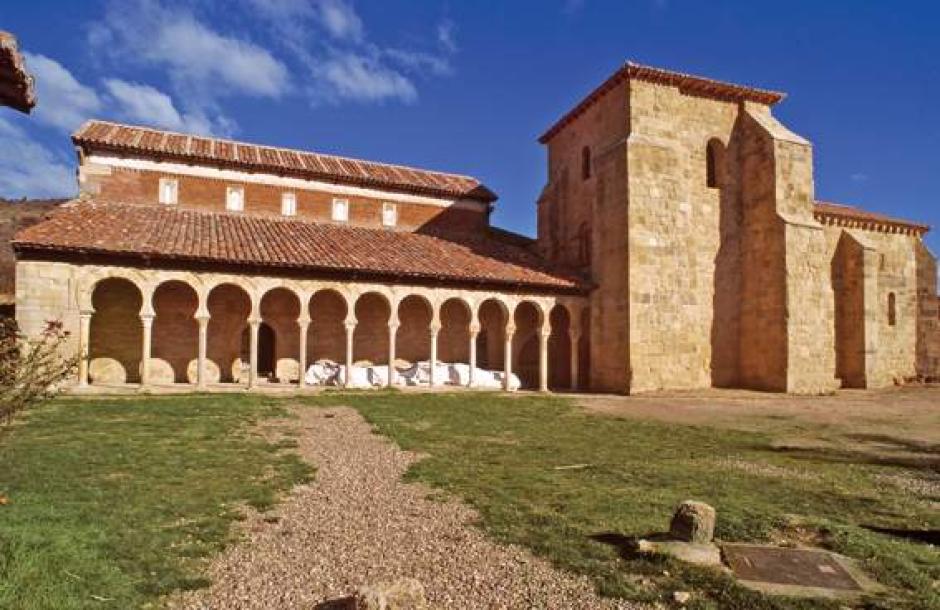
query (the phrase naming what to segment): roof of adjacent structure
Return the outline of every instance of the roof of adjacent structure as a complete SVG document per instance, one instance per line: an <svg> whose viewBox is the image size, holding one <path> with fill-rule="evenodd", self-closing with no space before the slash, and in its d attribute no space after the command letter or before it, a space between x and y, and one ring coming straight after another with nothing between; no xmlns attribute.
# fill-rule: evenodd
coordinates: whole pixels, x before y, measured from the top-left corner
<svg viewBox="0 0 940 610"><path fill-rule="evenodd" d="M162 262L207 263L341 276L369 276L411 281L433 281L578 292L584 288L577 278L551 270L546 262L529 250L502 238L478 234L413 233L321 223L301 220L198 211L158 205L123 204L79 200L63 205L45 221L19 232L11 242L17 253L106 255L114 258Z"/></svg>
<svg viewBox="0 0 940 610"><path fill-rule="evenodd" d="M865 228L889 230L902 230L922 234L931 230L929 225L914 222L896 218L846 205L826 202L817 201L814 208L814 215L820 222L829 221L843 224L850 223Z"/></svg>
<svg viewBox="0 0 940 610"><path fill-rule="evenodd" d="M468 176L367 161L331 155L186 134L90 119L71 136L74 143L87 149L137 155L164 160L206 164L219 167L272 173L353 185L387 189L436 196L473 199L485 202L495 201L498 197L477 179Z"/></svg>
<svg viewBox="0 0 940 610"><path fill-rule="evenodd" d="M735 84L679 72L643 65L628 61L603 83L594 90L577 105L563 116L538 139L540 143L545 144L565 126L582 114L608 92L626 80L639 80L678 87L679 91L686 94L733 102L750 101L770 105L776 104L785 97L784 93Z"/></svg>
<svg viewBox="0 0 940 610"><path fill-rule="evenodd" d="M12 34L0 30L0 105L8 106L20 111L28 113L35 106L36 102L33 77L27 72L22 55L19 51L16 39Z"/></svg>

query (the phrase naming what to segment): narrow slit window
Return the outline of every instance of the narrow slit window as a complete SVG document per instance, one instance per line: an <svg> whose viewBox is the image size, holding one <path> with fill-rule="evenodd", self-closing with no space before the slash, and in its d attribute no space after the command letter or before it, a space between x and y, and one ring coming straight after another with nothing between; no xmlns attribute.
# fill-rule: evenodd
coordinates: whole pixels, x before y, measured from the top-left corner
<svg viewBox="0 0 940 610"><path fill-rule="evenodd" d="M295 216L297 212L297 201L296 196L293 192L282 193L282 207L281 211L283 216Z"/></svg>
<svg viewBox="0 0 940 610"><path fill-rule="evenodd" d="M896 298L895 293L892 292L888 294L888 322L889 326L895 326L897 321L896 302Z"/></svg>
<svg viewBox="0 0 940 610"><path fill-rule="evenodd" d="M339 222L347 222L349 217L349 202L345 199L334 199L332 205L332 220Z"/></svg>
<svg viewBox="0 0 940 610"><path fill-rule="evenodd" d="M723 145L718 139L711 139L706 146L706 187L716 189L721 187L721 165L723 157Z"/></svg>
<svg viewBox="0 0 940 610"><path fill-rule="evenodd" d="M587 146L582 147L581 161L582 165L581 170L583 180L588 180L591 176L591 165L592 161L591 156L591 149Z"/></svg>
<svg viewBox="0 0 940 610"><path fill-rule="evenodd" d="M244 211L244 188L240 186L228 186L226 193L226 209L230 211Z"/></svg>
<svg viewBox="0 0 940 610"><path fill-rule="evenodd" d="M168 205L175 205L178 201L178 180L171 178L161 178L159 182L159 199L160 203Z"/></svg>

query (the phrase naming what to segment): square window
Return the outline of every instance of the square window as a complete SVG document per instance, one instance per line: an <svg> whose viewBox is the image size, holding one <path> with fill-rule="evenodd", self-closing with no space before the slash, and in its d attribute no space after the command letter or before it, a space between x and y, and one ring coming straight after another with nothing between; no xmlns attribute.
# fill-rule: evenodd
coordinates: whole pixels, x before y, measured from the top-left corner
<svg viewBox="0 0 940 610"><path fill-rule="evenodd" d="M347 222L349 214L349 202L345 199L334 199L332 206L332 220L342 222Z"/></svg>
<svg viewBox="0 0 940 610"><path fill-rule="evenodd" d="M172 205L178 203L178 180L171 178L161 178L159 181L159 202L163 204Z"/></svg>
<svg viewBox="0 0 940 610"><path fill-rule="evenodd" d="M292 216L296 215L297 204L296 195L293 193L282 193L282 206L281 211L283 216Z"/></svg>
<svg viewBox="0 0 940 610"><path fill-rule="evenodd" d="M397 225L397 207L394 203L383 203L382 216L382 220L383 226L390 227Z"/></svg>
<svg viewBox="0 0 940 610"><path fill-rule="evenodd" d="M240 186L228 186L226 194L226 209L230 211L244 211L244 188Z"/></svg>

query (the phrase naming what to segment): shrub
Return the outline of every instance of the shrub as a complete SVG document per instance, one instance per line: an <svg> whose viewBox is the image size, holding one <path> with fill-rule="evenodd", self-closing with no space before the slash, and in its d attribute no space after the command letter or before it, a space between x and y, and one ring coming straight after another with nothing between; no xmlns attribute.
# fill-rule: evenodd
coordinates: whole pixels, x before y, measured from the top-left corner
<svg viewBox="0 0 940 610"><path fill-rule="evenodd" d="M63 347L69 336L61 321L48 321L42 333L36 339L23 336L14 318L2 317L0 321L0 419L9 424L15 414L52 397L60 384L75 372L80 356L66 356Z"/></svg>

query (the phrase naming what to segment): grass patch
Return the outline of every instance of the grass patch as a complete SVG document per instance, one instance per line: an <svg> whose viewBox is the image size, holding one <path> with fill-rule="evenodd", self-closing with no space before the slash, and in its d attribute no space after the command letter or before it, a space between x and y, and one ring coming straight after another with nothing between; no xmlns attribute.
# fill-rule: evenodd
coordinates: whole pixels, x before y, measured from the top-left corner
<svg viewBox="0 0 940 610"><path fill-rule="evenodd" d="M28 414L12 428L0 431L0 493L9 498L9 505L0 506L0 608L34 609L127 608L144 606L170 591L205 586L204 559L218 552L230 538L230 526L245 503L263 511L273 503L278 493L309 477L309 468L291 451L292 439L270 444L251 429L263 420L287 415L278 401L266 398L232 395L82 400L61 399Z"/></svg>
<svg viewBox="0 0 940 610"><path fill-rule="evenodd" d="M898 472L898 466L847 460L845 455L820 452L792 454L776 450L772 437L759 433L632 419L586 416L564 399L555 398L468 394L445 395L377 393L366 395L325 395L305 400L312 405L343 404L355 407L382 433L394 439L401 447L431 455L414 466L408 476L462 497L480 511L484 530L501 541L522 544L564 568L592 576L603 594L641 600L662 600L677 590L695 590L694 607L747 608L838 608L840 603L765 597L742 589L727 577L672 561L631 557L611 541L663 531L677 502L691 498L707 501L719 510L717 537L729 541L764 541L785 538L793 515L829 548L856 558L873 577L891 589L888 593L865 600L866 607L919 608L940 606L934 583L940 576L936 549L867 531L860 524L905 528L938 528L940 520L929 504L910 494L877 484L878 476ZM750 471L719 467L727 458L760 465Z"/></svg>

